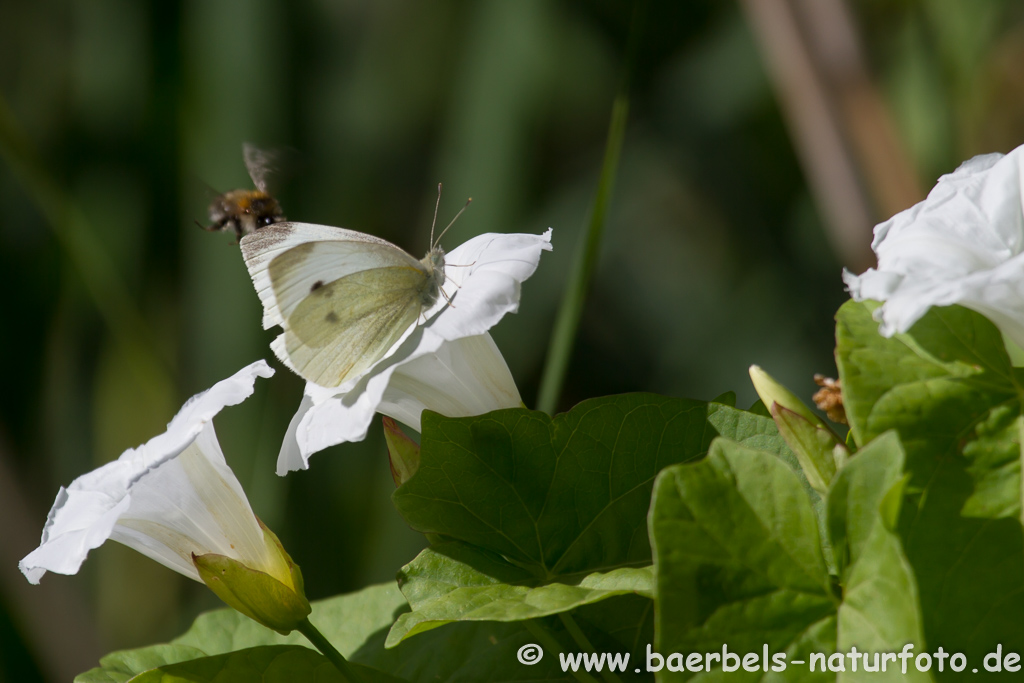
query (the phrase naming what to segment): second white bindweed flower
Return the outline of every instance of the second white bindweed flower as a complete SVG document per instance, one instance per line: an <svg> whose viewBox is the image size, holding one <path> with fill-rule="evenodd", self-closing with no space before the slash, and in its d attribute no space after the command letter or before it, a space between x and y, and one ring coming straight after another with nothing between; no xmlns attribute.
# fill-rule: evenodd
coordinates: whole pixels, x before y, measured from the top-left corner
<svg viewBox="0 0 1024 683"><path fill-rule="evenodd" d="M879 265L858 276L845 271L844 279L854 300L876 300L884 303L873 313L884 336L906 331L932 307L958 304L979 312L993 321L1010 341L1024 347L1024 198L1024 147L1019 147L1006 155L992 154L972 158L950 174L943 175L925 200L875 227L873 245Z"/></svg>

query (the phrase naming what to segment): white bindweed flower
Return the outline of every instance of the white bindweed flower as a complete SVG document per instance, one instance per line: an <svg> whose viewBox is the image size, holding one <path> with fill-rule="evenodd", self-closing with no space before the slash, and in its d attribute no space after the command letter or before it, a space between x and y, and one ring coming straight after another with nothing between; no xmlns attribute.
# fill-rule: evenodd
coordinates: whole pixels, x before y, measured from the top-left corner
<svg viewBox="0 0 1024 683"><path fill-rule="evenodd" d="M226 557L292 585L289 563L269 542L239 483L223 457L211 420L223 407L243 402L253 391L256 377L270 377L274 371L261 359L189 400L169 424L166 432L133 449L128 449L116 460L82 476L59 491L44 527L41 544L18 564L30 583L37 584L46 571L76 574L89 552L111 538L194 580L203 581L192 557L212 554Z"/></svg>
<svg viewBox="0 0 1024 683"><path fill-rule="evenodd" d="M885 302L873 313L884 336L905 332L933 306L962 305L986 316L998 326L1008 340L1024 347L1024 147L1019 147L1006 155L994 154L978 156L962 164L952 174L943 175L925 200L875 227L872 247L878 258L878 266L858 276L844 271L844 280L854 300L875 300Z"/></svg>
<svg viewBox="0 0 1024 683"><path fill-rule="evenodd" d="M311 380L283 444L277 467L278 474L308 467L309 456L331 445L363 439L377 411L419 430L421 412L427 408L451 417L475 415L523 404L505 361L487 332L507 313L518 310L521 283L535 272L542 252L550 249L550 228L544 235L485 233L446 253L438 298L397 337L397 341L359 373L344 377L339 386L323 386ZM351 319L347 306L362 306L365 300L383 301L386 294L373 294L369 285L344 291L357 302L349 304L339 291L333 300L325 298L332 282L331 268L338 269L337 282L353 273L376 288L385 277L390 286L395 268L382 267L379 258L395 259L398 248L361 234L341 231L337 240L331 240L332 228L294 224L278 227L278 234L256 232L242 242L248 265L265 309L264 326L281 325L286 331L272 345L282 362L308 379L309 371L324 374L332 367L328 351L360 323L330 324ZM313 309L324 316L310 324ZM373 318L383 317L375 307L367 313ZM381 336L392 331L380 322ZM309 341L305 347L300 343L304 333Z"/></svg>

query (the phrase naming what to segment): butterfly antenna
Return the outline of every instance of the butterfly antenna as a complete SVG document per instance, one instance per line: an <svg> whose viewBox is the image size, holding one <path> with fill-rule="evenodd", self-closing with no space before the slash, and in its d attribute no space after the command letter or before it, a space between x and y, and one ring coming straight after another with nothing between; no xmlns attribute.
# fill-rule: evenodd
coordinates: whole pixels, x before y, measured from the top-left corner
<svg viewBox="0 0 1024 683"><path fill-rule="evenodd" d="M435 211L433 219L431 228L430 243L433 247L434 241L434 231L436 224L442 188L442 183L438 183L438 191L437 200L435 206Z"/></svg>
<svg viewBox="0 0 1024 683"><path fill-rule="evenodd" d="M432 241L431 246L432 251L437 245L441 239L448 230L456 221L468 207L472 201L472 198L468 198L466 203L455 216L445 229L441 233L438 237L436 241Z"/></svg>

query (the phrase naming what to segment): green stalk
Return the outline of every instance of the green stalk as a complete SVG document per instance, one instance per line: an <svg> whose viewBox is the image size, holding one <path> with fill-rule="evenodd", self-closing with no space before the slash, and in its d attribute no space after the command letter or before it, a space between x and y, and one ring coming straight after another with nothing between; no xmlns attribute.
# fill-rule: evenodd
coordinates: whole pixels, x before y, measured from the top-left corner
<svg viewBox="0 0 1024 683"><path fill-rule="evenodd" d="M79 209L51 179L4 99L0 96L0 154L23 184L29 195L48 221L62 250L79 274L87 292L110 330L126 362L137 376L140 384L159 398L165 397L173 386L167 365L157 355L158 343L130 296L128 287L117 275L112 261Z"/></svg>
<svg viewBox="0 0 1024 683"><path fill-rule="evenodd" d="M347 661L319 631L314 627L307 617L298 625L297 630L305 636L335 667L340 673L345 683L355 683L363 679L351 668Z"/></svg>
<svg viewBox="0 0 1024 683"><path fill-rule="evenodd" d="M577 248L549 347L537 401L537 409L552 415L556 409L566 375L587 292L599 257L607 210L614 187L629 111L629 78L641 41L641 34L647 7L647 0L635 0L633 7L622 78L618 94L614 101L597 191L589 213L589 217L583 237Z"/></svg>
<svg viewBox="0 0 1024 683"><path fill-rule="evenodd" d="M569 612L560 612L558 616L575 642L579 645L581 649L592 653L596 652L594 647L575 621ZM621 680L614 671L602 671L603 679L612 683L621 683Z"/></svg>
<svg viewBox="0 0 1024 683"><path fill-rule="evenodd" d="M599 256L606 215L614 183L628 116L629 96L624 92L618 95L614 101L605 152L597 192L591 208L587 228L574 259L566 290L562 300L544 368L538 400L538 409L552 415L560 396L589 285Z"/></svg>
<svg viewBox="0 0 1024 683"><path fill-rule="evenodd" d="M551 652L555 655L564 654L564 650L558 642L547 630L542 627L533 619L529 619L522 622L526 628L536 639L542 643L547 652ZM599 681L584 671L570 671L574 678L582 683L599 683Z"/></svg>

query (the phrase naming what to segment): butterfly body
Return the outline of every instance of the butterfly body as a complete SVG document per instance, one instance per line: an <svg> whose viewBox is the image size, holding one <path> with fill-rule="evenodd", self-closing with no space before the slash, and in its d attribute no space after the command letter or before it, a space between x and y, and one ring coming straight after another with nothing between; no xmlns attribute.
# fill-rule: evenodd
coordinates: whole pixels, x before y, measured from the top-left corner
<svg viewBox="0 0 1024 683"><path fill-rule="evenodd" d="M440 247L434 247L420 261L427 276L427 282L421 293L421 302L424 309L430 308L438 299L446 280L444 268L445 267L444 252Z"/></svg>

